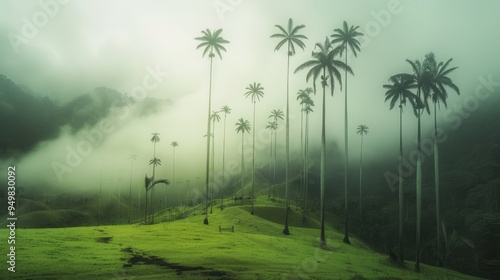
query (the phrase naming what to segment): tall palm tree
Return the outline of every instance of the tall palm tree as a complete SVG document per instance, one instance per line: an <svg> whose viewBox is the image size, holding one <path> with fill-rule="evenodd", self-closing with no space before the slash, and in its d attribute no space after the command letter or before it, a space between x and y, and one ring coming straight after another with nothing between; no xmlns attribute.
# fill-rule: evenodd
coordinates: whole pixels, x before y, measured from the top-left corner
<svg viewBox="0 0 500 280"><path fill-rule="evenodd" d="M152 161L155 161L155 163L157 159L156 158L155 151L156 153L156 143L160 141L159 134L158 132L153 132L150 140L153 144L154 148L153 153L153 159L154 160L150 161L150 166L152 163ZM153 213L154 209L154 202L152 199L152 198L154 195L154 187L151 191L151 210ZM155 177L155 173L156 165L159 165L157 164L153 164L152 178L154 179ZM147 199L148 191L147 189L146 191L146 215L147 217L148 205L147 207L147 203L148 197ZM147 218L145 218L145 223L147 222ZM154 220L153 218L153 222L154 224Z"/></svg>
<svg viewBox="0 0 500 280"><path fill-rule="evenodd" d="M359 219L361 227L362 229L362 175L363 155L363 135L364 135L368 134L368 127L365 125L358 125L356 132L356 134L360 135L361 136L360 153L360 159L359 180Z"/></svg>
<svg viewBox="0 0 500 280"><path fill-rule="evenodd" d="M326 246L324 217L325 205L325 193L326 157L326 147L325 142L326 128L325 124L326 116L326 89L329 80L330 82L331 96L334 92L335 78L342 87L341 74L339 70L347 69L348 73L352 73L351 68L343 62L334 58L340 53L338 48L334 49L327 37L324 44L318 43L314 46L320 50L312 52L312 60L307 61L299 66L294 72L295 73L305 69L310 68L306 76L306 83L312 78L313 80L313 86L314 94L316 91L316 80L321 76L321 84L323 89L322 102L322 123L321 146L320 182L321 192L321 219L320 240L322 247Z"/></svg>
<svg viewBox="0 0 500 280"><path fill-rule="evenodd" d="M269 173L269 177L271 177L271 171L273 163L273 137L274 133L277 129L277 124L274 120L273 122L268 122L268 124L266 127L267 130L268 128L271 132L270 144L270 158ZM268 196L270 199L271 195L271 183L269 185L269 194ZM271 182L272 181L270 179L269 182Z"/></svg>
<svg viewBox="0 0 500 280"><path fill-rule="evenodd" d="M211 166L212 172L211 179L212 177L210 184L211 184L210 193L210 214L214 213L213 212L213 192L215 181L215 171L214 173L215 165L215 136L215 122L219 122L220 120L219 112L217 111L213 111L211 115L212 125L212 130L211 137L213 138L212 147L212 161Z"/></svg>
<svg viewBox="0 0 500 280"><path fill-rule="evenodd" d="M429 76L426 72L422 62L419 60L412 61L407 59L407 61L411 66L414 74L409 74L409 77L413 78L416 85L417 93L417 99L415 111L417 112L417 156L416 179L416 206L417 210L416 217L417 215L416 228L416 253L415 270L420 272L420 247L421 225L422 179L422 163L421 140L421 116L425 109L429 111L428 103L429 93Z"/></svg>
<svg viewBox="0 0 500 280"><path fill-rule="evenodd" d="M402 121L403 107L407 101L411 103L412 108L417 108L417 104L418 100L416 95L411 90L417 87L413 78L406 75L393 75L389 80L392 84L383 85L383 87L387 89L385 101L390 100L390 109L394 108L395 104L399 101L400 114L399 121L399 139L400 146L399 151L399 165L398 169L399 177L399 190L398 188L399 196L399 258L402 263L404 261L403 250L403 209L404 205L403 188L403 158Z"/></svg>
<svg viewBox="0 0 500 280"><path fill-rule="evenodd" d="M154 177L148 177L146 173L145 178L145 186L146 194L149 190L153 189L156 185L161 183L167 185L171 184L170 183L168 179L161 179L155 180ZM154 162L157 162L159 166L161 162L160 160L155 158L156 159L149 161L152 162L153 166L157 163ZM153 218L152 222L154 225L154 212L153 214ZM153 197L150 199L153 200ZM147 194L146 197L147 199Z"/></svg>
<svg viewBox="0 0 500 280"><path fill-rule="evenodd" d="M256 101L260 101L260 98L262 98L264 94L263 90L264 90L260 83L253 82L255 83L251 84L248 85L250 86L246 87L247 93L246 91L244 95L246 98L250 97L253 104L253 132L252 155L252 207L251 214L254 215L254 201L255 199L254 186L255 158L255 111Z"/></svg>
<svg viewBox="0 0 500 280"><path fill-rule="evenodd" d="M173 151L172 168L172 187L175 188L175 155L176 147L180 146L179 145L177 141L172 141L170 145L173 147ZM167 189L165 189L165 197L164 199L165 207L166 209L167 195Z"/></svg>
<svg viewBox="0 0 500 280"><path fill-rule="evenodd" d="M313 112L314 102L309 96L312 91L311 87L306 89L307 96L303 100L301 103L305 104L302 110L306 115L306 119L304 141L304 182L305 186L304 193L303 216L302 223L306 222L307 211L308 193L308 181L309 159L309 150L308 152L309 142L308 138L309 136L309 114Z"/></svg>
<svg viewBox="0 0 500 280"><path fill-rule="evenodd" d="M439 160L437 134L437 108L442 102L446 109L447 105L446 100L448 96L446 88L450 88L459 95L460 93L459 89L447 75L459 67L447 68L452 60L451 58L444 63L443 62L437 63L433 53L430 53L425 56L424 65L429 76L430 97L434 105L434 156L435 186L436 208L437 236L438 266L443 266L441 254L440 237L441 237L440 230L441 226L440 209L440 203L439 164Z"/></svg>
<svg viewBox="0 0 500 280"><path fill-rule="evenodd" d="M250 129L250 123L242 118L240 118L236 124L236 129L237 133L241 132L242 134L242 147L241 168L241 189L242 205L244 202L244 178L245 174L244 169L245 171L244 162L244 136L245 132L249 133Z"/></svg>
<svg viewBox="0 0 500 280"><path fill-rule="evenodd" d="M345 20L342 29L334 29L334 33L330 36L334 38L332 41L331 40L332 44L340 43L340 56L345 50L345 63L347 66L348 48L351 50L355 57L357 57L357 54L360 50L360 42L355 38L363 36L362 32L357 31L360 26L350 26L350 28ZM345 212L345 233L344 237L343 242L350 244L348 233L348 197L347 193L348 179L348 116L347 75L347 71L346 69L344 78L345 78L344 88L345 90L345 121L344 125L345 129L345 141L344 174L344 178Z"/></svg>
<svg viewBox="0 0 500 280"><path fill-rule="evenodd" d="M212 77L212 70L213 58L216 52L222 60L221 51L226 51L225 47L222 45L230 42L221 37L222 29L216 29L213 33L208 29L202 31L203 37L197 37L194 39L202 42L195 49L204 48L203 57L209 52L210 66L209 91L208 102L207 125L207 135L211 134L210 133L210 129L211 101ZM210 154L210 137L207 137L207 156L206 163L205 196L205 213L204 224L208 225L208 198L209 176Z"/></svg>
<svg viewBox="0 0 500 280"><path fill-rule="evenodd" d="M276 198L276 164L277 140L278 120L284 120L284 112L279 109L274 109L271 111L271 115L267 118L272 118L273 120L276 124L276 129L274 135L274 149L273 174L273 200L277 199Z"/></svg>
<svg viewBox="0 0 500 280"><path fill-rule="evenodd" d="M151 199L151 211L152 219L151 223L154 224L154 211L155 213L154 204L154 190L155 190L154 186L155 185L151 186L150 197L151 195L150 201ZM161 165L161 161L160 159L155 157L155 158L150 160L149 164L152 165L153 165L153 169L155 169L155 167ZM147 204L147 194L149 190L150 189L146 189L146 206ZM150 177L154 180L155 177L154 176ZM146 208L147 210L147 207Z"/></svg>
<svg viewBox="0 0 500 280"><path fill-rule="evenodd" d="M222 185L221 189L225 188L225 147L226 123L226 119L227 115L231 113L231 108L230 108L226 105L224 105L221 110L224 114L224 119L223 138L223 151L222 168L223 170ZM222 195L221 208L222 211L223 209L223 201L224 195Z"/></svg>
<svg viewBox="0 0 500 280"><path fill-rule="evenodd" d="M288 197L289 181L289 73L290 57L295 54L295 45L299 46L303 51L305 47L303 40L308 38L302 34L298 34L301 29L305 28L305 25L293 26L293 21L290 17L286 31L281 25L274 25L282 32L271 35L271 38L276 38L280 39L279 43L275 46L275 51L279 50L286 42L287 46L287 80L286 103L286 139L285 144L286 148L285 165L285 226L283 232L285 235L289 235L288 222L288 217L289 201Z"/></svg>
<svg viewBox="0 0 500 280"><path fill-rule="evenodd" d="M129 208L128 222L130 225L131 221L131 216L132 200L132 195L131 197L132 190L131 192L132 180L133 164L137 159L137 155L133 154L128 158L131 160L130 178L129 183Z"/></svg>
<svg viewBox="0 0 500 280"><path fill-rule="evenodd" d="M305 195L306 183L305 179L306 175L305 160L305 148L304 141L305 143L304 134L304 125L303 123L304 115L306 112L305 107L314 103L310 97L310 93L314 91L309 87L305 89L300 89L297 94L297 99L300 103L301 107L301 167L302 171L301 178L301 187L303 203L305 203ZM303 216L305 220L305 215L303 215Z"/></svg>

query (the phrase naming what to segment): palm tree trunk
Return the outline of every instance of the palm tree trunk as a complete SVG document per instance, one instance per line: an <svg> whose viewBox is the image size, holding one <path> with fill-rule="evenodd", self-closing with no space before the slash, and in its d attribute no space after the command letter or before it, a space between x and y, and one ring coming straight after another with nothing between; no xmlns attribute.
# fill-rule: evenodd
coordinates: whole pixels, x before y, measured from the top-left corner
<svg viewBox="0 0 500 280"><path fill-rule="evenodd" d="M151 208L152 220L152 224L154 224L154 198L155 186L153 186L151 192ZM152 181L154 181L155 175L155 168L156 164L154 161L153 166L153 172ZM155 155L155 151L156 141L152 143L154 143L154 155L153 159L156 159Z"/></svg>
<svg viewBox="0 0 500 280"><path fill-rule="evenodd" d="M132 179L133 163L133 159L131 165L131 170L129 184L129 201L128 218L128 222L130 225L131 221L131 213L132 203L132 199L131 192L132 194L131 188L132 184Z"/></svg>
<svg viewBox="0 0 500 280"><path fill-rule="evenodd" d="M271 128L270 149L270 155L269 172L268 174L269 178L271 177L272 170L273 158L273 132L272 128ZM272 193L272 183L270 179L269 179L269 190L268 198L270 198Z"/></svg>
<svg viewBox="0 0 500 280"><path fill-rule="evenodd" d="M275 132L274 137L274 145L273 170L273 201L277 200L276 199L276 156L277 138L277 132Z"/></svg>
<svg viewBox="0 0 500 280"><path fill-rule="evenodd" d="M215 138L215 117L213 120L212 133L212 137L214 138L212 142L212 160L211 167L212 171L211 182L211 186L210 193L211 191L210 198L210 214L214 213L213 212L213 195L215 180L214 168L215 166L214 158L215 158L214 150Z"/></svg>
<svg viewBox="0 0 500 280"><path fill-rule="evenodd" d="M206 169L205 190L205 216L204 221L203 223L207 225L209 224L208 217L208 202L209 180L209 176L210 154L210 129L211 121L210 123L211 103L211 95L212 73L212 67L213 57L210 57L210 68L209 89L209 99L208 106L207 127L207 152Z"/></svg>
<svg viewBox="0 0 500 280"><path fill-rule="evenodd" d="M309 113L306 113L305 137L305 148L304 169L304 176L305 174L304 183L305 187L304 194L304 202L303 217L302 224L306 223L308 195L308 143L309 123Z"/></svg>
<svg viewBox="0 0 500 280"><path fill-rule="evenodd" d="M302 202L304 205L305 189L305 176L304 153L304 144L303 127L304 127L303 123L303 119L304 111L303 113L304 106L302 103L301 114L301 167L302 171L301 178L301 182Z"/></svg>
<svg viewBox="0 0 500 280"><path fill-rule="evenodd" d="M402 263L404 261L403 250L403 205L404 201L403 194L403 177L402 173L403 165L403 153L402 130L402 116L403 110L402 112L401 96L400 98L400 137L399 166L398 170L399 176L399 229L399 258Z"/></svg>
<svg viewBox="0 0 500 280"><path fill-rule="evenodd" d="M347 91L347 67L345 73L345 162L344 160L345 166L345 172L344 176L345 182L344 188L345 196L345 232L343 240L344 243L350 244L349 236L348 231L348 218L349 214L348 209L348 196L347 192L348 180L348 111L347 104L348 100ZM345 46L345 63L347 66L347 43Z"/></svg>
<svg viewBox="0 0 500 280"><path fill-rule="evenodd" d="M418 111L418 128L417 139L418 137L417 144L417 163L416 186L416 196L417 218L416 225L417 223L416 234L416 251L415 249L416 257L415 270L420 272L420 244L421 222L421 212L422 190L422 185L421 148L421 108ZM418 89L418 93L417 95L420 99L420 89Z"/></svg>
<svg viewBox="0 0 500 280"><path fill-rule="evenodd" d="M363 132L361 132L361 137L360 156L360 163L359 182L359 214L360 228L362 229L362 168L363 160L362 162L363 142ZM362 234L362 230L359 232Z"/></svg>
<svg viewBox="0 0 500 280"><path fill-rule="evenodd" d="M223 149L222 168L223 170L222 177L223 175L222 180L221 193L222 191L222 190L225 186L225 143L226 119L226 112L224 115L224 119L223 138ZM222 195L221 206L221 212L223 209L223 201L224 195Z"/></svg>
<svg viewBox="0 0 500 280"><path fill-rule="evenodd" d="M439 156L438 152L437 133L437 122L436 107L436 103L434 103L434 119L435 125L434 123L435 129L434 150L435 184L436 207L437 234L437 240L438 262L438 266L442 267L443 266L441 254L440 236L441 238L440 229L441 220L440 217L440 195L439 172Z"/></svg>
<svg viewBox="0 0 500 280"><path fill-rule="evenodd" d="M244 202L244 181L245 173L244 175L245 170L244 165L244 132L242 132L242 150L241 167L241 203L243 206Z"/></svg>
<svg viewBox="0 0 500 280"><path fill-rule="evenodd" d="M285 235L289 235L288 221L289 209L289 200L288 196L289 186L289 73L290 51L290 42L288 42L287 63L287 87L286 110L286 139L285 144L286 148L285 163L285 224L283 232Z"/></svg>
<svg viewBox="0 0 500 280"><path fill-rule="evenodd" d="M252 193L251 204L252 202L251 214L254 215L254 202L255 198L254 187L254 182L255 162L255 102L254 100L253 117L253 133L252 152Z"/></svg>
<svg viewBox="0 0 500 280"><path fill-rule="evenodd" d="M321 215L320 219L321 224L320 229L320 246L326 246L325 231L325 174L326 156L325 133L326 108L325 103L326 103L325 92L325 85L323 82L322 110L322 121L321 144L321 152L320 173L320 177L321 199ZM323 76L326 80L325 69L323 69Z"/></svg>
<svg viewBox="0 0 500 280"><path fill-rule="evenodd" d="M98 216L99 226L101 223L101 205L102 189L102 170L101 168L100 181L99 198L99 205Z"/></svg>

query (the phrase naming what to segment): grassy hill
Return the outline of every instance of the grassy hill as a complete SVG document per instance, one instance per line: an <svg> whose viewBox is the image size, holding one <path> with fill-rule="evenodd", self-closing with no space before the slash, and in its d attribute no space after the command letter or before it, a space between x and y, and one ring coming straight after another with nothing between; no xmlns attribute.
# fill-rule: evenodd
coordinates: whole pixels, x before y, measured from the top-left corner
<svg viewBox="0 0 500 280"><path fill-rule="evenodd" d="M318 245L319 231L316 226L316 221L309 220L306 227L300 227L301 214L291 211L290 218L290 235L286 236L281 233L284 226L280 223L284 210L272 205L256 205L255 215L250 215L248 206L227 207L223 211L215 207L208 226L202 224L203 218L200 206L192 210L187 218L171 222L163 222L153 225L127 225L32 229L18 229L16 237L16 271L15 275L2 268L0 279L226 279L477 279L450 270L424 265L419 275L412 271L413 263L407 262L407 267L400 267L390 262L386 256L371 251L355 238L351 238L352 246L342 243L342 234L327 228L327 242L331 250L320 249ZM234 232L227 231L219 232L219 226L226 228L234 227ZM158 214L158 221L164 220L167 213ZM8 236L7 229L0 229L1 236Z"/></svg>

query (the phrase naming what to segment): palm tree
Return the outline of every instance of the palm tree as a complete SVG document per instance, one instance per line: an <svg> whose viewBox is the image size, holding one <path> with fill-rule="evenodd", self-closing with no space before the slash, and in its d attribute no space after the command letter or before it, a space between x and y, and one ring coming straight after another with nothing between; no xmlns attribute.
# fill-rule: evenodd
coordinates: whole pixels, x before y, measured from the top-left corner
<svg viewBox="0 0 500 280"><path fill-rule="evenodd" d="M129 214L128 221L129 225L131 222L131 213L132 203L132 199L131 192L132 194L131 188L132 184L132 180L133 164L136 159L137 161L137 157L135 154L131 154L129 158L131 161L130 177L129 184L129 207L128 211L129 209L128 214Z"/></svg>
<svg viewBox="0 0 500 280"><path fill-rule="evenodd" d="M229 113L230 115L231 109L226 105L222 107L221 112L225 113L224 114L224 119L223 138L223 152L222 167L223 171L222 184L222 188L226 187L225 186L225 148L226 122L226 118ZM224 196L222 194L221 209L222 211L223 209L223 200Z"/></svg>
<svg viewBox="0 0 500 280"><path fill-rule="evenodd" d="M260 99L264 94L263 90L264 90L260 83L253 82L255 83L251 84L248 85L250 86L246 87L247 93L246 91L244 95L246 98L250 97L253 104L253 132L252 155L252 207L251 214L254 215L254 202L255 198L254 187L254 183L255 161L255 107L256 101L260 101Z"/></svg>
<svg viewBox="0 0 500 280"><path fill-rule="evenodd" d="M241 132L242 134L242 147L241 168L241 189L242 205L244 202L244 169L245 171L244 164L244 133L250 131L250 123L242 118L240 118L236 124L236 129L237 133Z"/></svg>
<svg viewBox="0 0 500 280"><path fill-rule="evenodd" d="M211 115L212 122L212 130L211 137L213 138L212 147L212 161L211 165L212 169L211 189L210 200L210 214L212 214L213 210L213 192L215 181L215 171L214 173L215 165L215 160L214 162L215 155L214 151L215 143L215 121L219 122L220 120L219 112L215 111L213 111Z"/></svg>
<svg viewBox="0 0 500 280"><path fill-rule="evenodd" d="M152 224L154 224L154 211L155 213L154 204L154 191L155 189L153 185L150 193L151 197L151 208L152 220ZM161 161L160 159L155 157L154 159L150 160L149 165L153 165L153 169L155 169L155 167L161 165ZM146 206L147 204L147 193L149 190L150 189L146 189ZM150 177L154 180L155 177L154 176ZM146 208L147 210L147 207Z"/></svg>
<svg viewBox="0 0 500 280"><path fill-rule="evenodd" d="M306 76L306 83L312 78L313 80L313 86L314 94L316 91L316 81L318 77L321 77L321 84L323 89L322 102L322 124L321 147L320 181L321 195L321 222L320 237L322 247L326 246L325 233L324 235L325 226L324 222L325 200L325 178L326 172L325 168L326 164L326 147L325 142L326 128L325 124L326 116L326 88L328 85L328 79L330 82L331 94L333 97L335 78L342 87L341 75L339 69L347 69L348 73L352 73L351 67L339 60L335 60L335 56L339 55L339 49L333 49L330 42L327 37L324 44L318 43L314 46L320 50L312 53L312 60L307 61L299 66L294 72L295 73L305 69L310 68Z"/></svg>
<svg viewBox="0 0 500 280"><path fill-rule="evenodd" d="M304 106L302 110L306 115L305 133L304 138L305 138L304 149L305 150L304 155L304 182L305 186L304 193L303 218L302 223L306 222L307 211L308 191L308 181L309 159L309 154L308 150L309 142L308 138L309 134L309 114L313 112L314 103L309 95L314 91L310 88L307 88L306 91L307 97L304 97L301 102Z"/></svg>
<svg viewBox="0 0 500 280"><path fill-rule="evenodd" d="M271 176L271 169L274 162L273 155L273 136L275 132L277 129L277 124L274 120L273 122L268 122L268 124L266 127L266 129L270 129L271 133L271 139L270 144L271 142L270 155L269 176L270 178ZM269 193L268 197L271 197L271 184L269 184ZM270 179L269 181L271 181ZM274 182L273 183L274 185Z"/></svg>
<svg viewBox="0 0 500 280"><path fill-rule="evenodd" d="M421 213L422 191L422 168L421 135L421 116L425 109L429 111L428 103L429 91L429 80L422 62L418 60L414 61L408 60L407 61L411 66L414 74L401 74L406 75L413 79L416 85L417 91L417 99L416 106L414 109L417 113L417 157L416 180L416 206L417 210L416 217L417 215L416 228L416 253L415 270L420 272L420 244L421 222Z"/></svg>
<svg viewBox="0 0 500 280"><path fill-rule="evenodd" d="M303 203L305 203L305 192L306 184L305 179L306 175L305 162L304 136L304 131L303 117L306 112L305 107L309 105L314 103L313 102L309 95L314 91L309 87L305 89L300 89L297 94L297 99L300 103L301 107L301 164L302 172L301 179L302 195ZM305 212L303 216L305 222Z"/></svg>
<svg viewBox="0 0 500 280"><path fill-rule="evenodd" d="M390 109L394 108L395 104L399 101L400 114L399 123L400 132L399 134L400 138L399 145L400 143L399 156L399 166L398 170L399 176L399 190L398 188L399 196L399 257L401 262L404 262L403 249L403 206L404 202L403 191L403 157L402 123L403 106L407 101L411 102L412 108L417 108L417 104L418 100L415 94L410 90L416 88L416 84L414 83L414 79L406 75L394 75L388 80L393 83L384 85L382 86L387 89L385 101L391 100L390 103Z"/></svg>
<svg viewBox="0 0 500 280"><path fill-rule="evenodd" d="M154 177L148 177L146 173L145 178L145 186L146 194L149 190L153 189L158 184L162 183L166 185L168 185L171 183L167 180L169 179L161 179L155 180ZM160 160L155 158L156 159L149 161L151 162L161 162ZM154 211L153 214L153 218L152 222L154 225ZM153 163L153 167L155 164L156 163ZM151 199L153 202L153 197ZM157 164L160 165L159 163ZM147 199L147 194L146 197Z"/></svg>
<svg viewBox="0 0 500 280"><path fill-rule="evenodd" d="M429 83L431 94L431 99L434 104L434 131L435 135L434 142L434 156L435 178L436 215L437 227L437 240L438 264L441 268L443 266L441 254L440 237L441 218L440 217L440 199L439 192L440 194L439 173L439 164L437 126L437 106L439 106L441 101L446 109L447 105L446 100L448 96L446 89L446 87L450 88L460 95L459 89L447 75L459 67L447 69L452 59L447 60L445 63L441 62L437 64L433 53L428 53L425 58L425 64L424 66L429 75Z"/></svg>
<svg viewBox="0 0 500 280"><path fill-rule="evenodd" d="M172 140L171 145L173 148L173 155L172 164L173 162L172 169L172 183L173 183L172 187L175 188L175 155L176 147L180 146L179 145L177 141L173 141ZM165 200L164 198L165 207L166 209L167 195L167 191L165 188Z"/></svg>
<svg viewBox="0 0 500 280"><path fill-rule="evenodd" d="M155 155L156 147L156 143L160 141L159 134L158 132L154 132L153 134L152 132L152 138L149 140L153 143L154 147L153 154L153 160L149 162L151 166L152 162L157 160ZM145 221L146 224L147 220L147 216L148 206L147 199L148 201L147 194L148 196L148 191L146 188L146 200ZM154 179L155 175L155 169L157 164L158 166L158 163L154 163L153 166L152 178ZM154 211L154 201L152 200L151 199L152 211ZM154 195L154 187L151 192L151 197L155 196Z"/></svg>
<svg viewBox="0 0 500 280"><path fill-rule="evenodd" d="M279 109L274 109L271 111L271 115L267 118L272 118L273 120L276 124L276 129L274 135L274 147L273 176L273 200L277 199L276 198L276 166L277 138L278 120L284 120L284 112Z"/></svg>
<svg viewBox="0 0 500 280"><path fill-rule="evenodd" d="M209 52L210 66L209 91L208 102L207 125L207 135L210 135L210 130L211 100L212 76L212 68L213 58L216 52L222 60L221 51L226 51L225 47L222 45L230 42L221 37L222 29L217 29L212 33L209 29L205 29L207 30L202 31L203 37L196 37L195 40L203 41L197 47L196 49L203 47L204 49L203 53L203 57ZM207 137L207 151L206 168L205 191L205 215L204 224L208 225L208 198L209 176L209 169L210 157L209 153L210 147L210 137Z"/></svg>
<svg viewBox="0 0 500 280"><path fill-rule="evenodd" d="M360 135L361 137L360 152L360 160L359 181L359 219L361 227L362 227L362 162L363 156L362 158L363 152L363 135L369 134L368 133L368 127L365 125L358 125L356 132L356 134Z"/></svg>
<svg viewBox="0 0 500 280"><path fill-rule="evenodd" d="M295 45L299 46L303 51L306 45L301 41L308 38L298 32L306 26L304 25L293 26L293 20L290 18L288 22L288 26L286 30L280 25L274 25L282 32L271 35L271 38L279 38L280 40L276 47L275 46L275 51L279 50L286 42L287 46L287 75L286 108L286 139L285 143L286 148L285 165L285 226L283 232L285 235L289 235L288 222L288 215L289 201L288 197L289 179L289 73L290 57L295 54Z"/></svg>
<svg viewBox="0 0 500 280"><path fill-rule="evenodd" d="M348 53L348 47L350 48L355 57L357 57L357 54L360 50L360 42L355 38L363 36L362 32L357 31L360 26L353 26L349 27L346 21L343 21L343 29L334 29L334 33L330 36L334 38L331 44L340 43L340 56L345 50L345 64L348 65L347 61ZM345 155L344 162L345 166L344 179L345 208L345 233L344 237L343 242L350 244L348 233L348 197L347 193L348 179L348 114L347 81L347 69L344 76L345 80L344 86L345 92Z"/></svg>

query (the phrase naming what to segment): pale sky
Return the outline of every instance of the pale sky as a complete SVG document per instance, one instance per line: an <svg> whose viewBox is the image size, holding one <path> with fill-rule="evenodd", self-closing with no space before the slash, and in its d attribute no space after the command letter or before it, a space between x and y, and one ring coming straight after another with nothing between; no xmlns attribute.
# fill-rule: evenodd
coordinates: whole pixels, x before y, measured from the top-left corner
<svg viewBox="0 0 500 280"><path fill-rule="evenodd" d="M257 162L263 165L267 160L268 140L263 132L271 109L284 109L286 92L286 49L274 52L277 40L268 37L278 31L274 24L286 26L288 18L293 18L295 24L305 24L302 34L307 36L305 51L299 50L291 60L291 73L299 65L309 59L316 42L322 42L346 21L351 25L358 25L365 36L361 41L362 49L357 58L349 57L349 63L356 76L348 76L350 153L352 162L358 160L359 137L354 132L358 124L367 124L370 129L364 148L367 160L380 156L397 155L398 131L398 110L388 111L389 104L384 102L385 91L382 87L393 74L412 71L405 59L421 59L429 51L435 52L438 62L453 58L452 66L460 67L450 76L461 90L461 96L450 94L449 109L458 108L470 101L482 80L500 81L498 58L500 39L498 35L500 2L493 0L473 1L433 0L307 1L224 0L156 1L55 1L0 1L0 72L18 84L28 85L36 95L47 96L59 104L64 104L80 94L91 92L96 87L105 86L129 95L134 87L141 85L152 68L166 74L148 94L154 97L173 100L175 106L171 111L154 115L145 119L113 120L117 128L104 137L71 173L65 173L63 182L58 181L50 165L54 161L64 163L68 147L76 147L83 135L72 136L63 132L58 139L45 142L34 152L20 159L18 163L25 171L25 182L34 182L37 176L42 176L50 184L61 186L82 184L102 168L108 168L110 174L119 174L117 181L126 180L130 164L127 158L132 152L138 155L136 180L139 185L144 173L151 170L147 163L151 157L152 145L149 141L151 132L159 131L161 140L157 147L158 157L163 159L163 177L170 177L172 148L169 142L178 140L177 161L178 178L182 181L204 174L205 143L209 61L196 47L202 30L223 28L222 37L230 41L222 60L214 59L213 92L213 110L227 105L233 109L227 120L227 159L238 161L241 137L234 132L234 124L238 118L252 119L251 101L244 98L245 87L254 82L262 83L265 95L257 107L256 131L261 139ZM334 97L327 96L327 137L344 147L343 110L344 96L337 85ZM297 91L313 85L305 82L305 71L291 76L291 140L293 149L297 149L300 137L300 108L295 98ZM313 97L316 104L315 113L311 115L311 146L319 146L320 120L320 95ZM406 140L410 150L417 122L408 111L405 117ZM443 111L437 117L443 128L448 131L454 111ZM216 126L216 153L221 153L222 122ZM431 118L426 116L423 125L426 130L432 126ZM277 136L284 139L284 131Z"/></svg>

